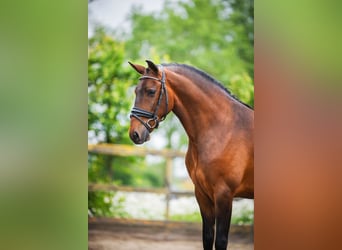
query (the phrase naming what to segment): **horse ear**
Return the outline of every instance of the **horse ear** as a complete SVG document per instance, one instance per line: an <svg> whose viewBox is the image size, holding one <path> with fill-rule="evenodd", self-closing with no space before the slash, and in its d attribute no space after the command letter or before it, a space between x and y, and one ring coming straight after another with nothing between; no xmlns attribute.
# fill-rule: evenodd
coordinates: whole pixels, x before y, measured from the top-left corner
<svg viewBox="0 0 342 250"><path fill-rule="evenodd" d="M142 75L142 73L143 75L145 71L145 67L141 65L130 63L132 62L128 62L138 73Z"/></svg>
<svg viewBox="0 0 342 250"><path fill-rule="evenodd" d="M152 61L148 60L146 60L146 64L147 63L149 68L155 73L158 74L158 68Z"/></svg>

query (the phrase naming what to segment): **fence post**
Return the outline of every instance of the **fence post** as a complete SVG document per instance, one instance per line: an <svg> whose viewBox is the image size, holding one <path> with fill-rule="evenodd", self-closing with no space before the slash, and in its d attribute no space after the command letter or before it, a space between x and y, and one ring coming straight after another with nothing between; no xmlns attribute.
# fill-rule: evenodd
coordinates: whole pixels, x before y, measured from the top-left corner
<svg viewBox="0 0 342 250"><path fill-rule="evenodd" d="M167 189L166 196L166 208L165 217L168 222L170 219L170 206L171 192L172 174L173 158L171 157L167 157L166 160L166 169L165 173L166 189Z"/></svg>

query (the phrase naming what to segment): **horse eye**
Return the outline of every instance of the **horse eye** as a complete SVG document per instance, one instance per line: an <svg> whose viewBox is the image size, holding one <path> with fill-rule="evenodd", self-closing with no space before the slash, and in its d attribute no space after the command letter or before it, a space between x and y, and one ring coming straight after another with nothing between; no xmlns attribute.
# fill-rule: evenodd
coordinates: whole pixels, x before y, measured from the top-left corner
<svg viewBox="0 0 342 250"><path fill-rule="evenodd" d="M156 91L155 89L147 89L147 92L148 96L154 97L153 96L155 95Z"/></svg>

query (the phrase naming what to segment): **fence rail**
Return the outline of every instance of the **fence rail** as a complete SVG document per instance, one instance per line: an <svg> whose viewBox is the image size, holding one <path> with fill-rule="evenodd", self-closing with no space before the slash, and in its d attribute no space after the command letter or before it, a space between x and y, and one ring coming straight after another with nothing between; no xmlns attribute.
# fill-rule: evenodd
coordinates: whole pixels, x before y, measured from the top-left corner
<svg viewBox="0 0 342 250"><path fill-rule="evenodd" d="M194 195L193 191L175 191L171 189L172 175L173 159L180 157L185 157L185 152L167 149L158 150L126 145L106 144L89 144L88 147L88 152L90 153L110 155L117 156L144 156L151 155L160 156L166 159L166 167L165 176L166 184L164 188L139 188L128 186L119 186L112 184L88 183L88 190L93 191L113 191L136 192L147 192L152 193L165 194L166 198L166 207L165 216L166 220L169 220L169 206L171 197L176 196L192 196Z"/></svg>
<svg viewBox="0 0 342 250"><path fill-rule="evenodd" d="M135 192L150 193L163 194L170 193L171 195L180 196L192 196L194 195L193 191L170 191L169 192L167 188L139 188L128 186L118 186L113 184L93 183L89 183L88 186L88 190L91 191L114 191Z"/></svg>
<svg viewBox="0 0 342 250"><path fill-rule="evenodd" d="M183 157L185 156L185 152L167 149L158 150L154 149L150 149L142 147L132 146L128 145L108 144L89 144L88 147L88 152L95 153L110 155L123 156L140 156L153 155L162 156L166 158L170 158Z"/></svg>

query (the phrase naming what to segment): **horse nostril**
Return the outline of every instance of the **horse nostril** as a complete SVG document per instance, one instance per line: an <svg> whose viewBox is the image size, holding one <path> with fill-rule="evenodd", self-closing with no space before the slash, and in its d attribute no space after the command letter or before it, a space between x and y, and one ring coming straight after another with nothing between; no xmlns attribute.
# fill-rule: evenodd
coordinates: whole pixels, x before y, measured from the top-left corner
<svg viewBox="0 0 342 250"><path fill-rule="evenodd" d="M138 139L139 141L139 135L135 130L133 134L133 139L137 141Z"/></svg>

